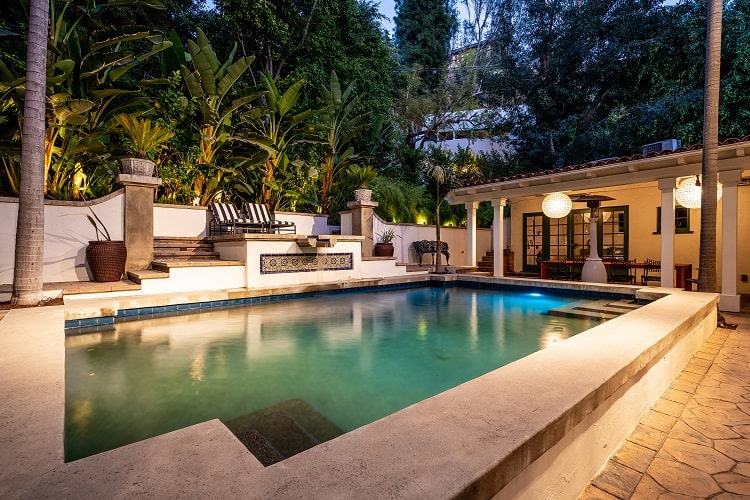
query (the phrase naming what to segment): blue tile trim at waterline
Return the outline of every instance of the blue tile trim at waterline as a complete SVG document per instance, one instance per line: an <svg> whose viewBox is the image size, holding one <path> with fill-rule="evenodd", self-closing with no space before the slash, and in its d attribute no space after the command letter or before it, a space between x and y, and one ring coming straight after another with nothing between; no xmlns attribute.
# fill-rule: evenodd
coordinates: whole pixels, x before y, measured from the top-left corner
<svg viewBox="0 0 750 500"><path fill-rule="evenodd" d="M129 321L176 315L183 312L196 312L246 306L250 305L346 293L367 293L375 291L383 291L430 287L445 288L463 287L467 288L516 291L521 290L533 293L607 299L629 298L634 299L632 295L601 292L593 292L578 290L538 287L533 286L458 280L440 281L433 280L383 285L370 285L361 287L324 290L319 291L239 298L171 305L126 309L119 310L116 316L110 316L72 320L66 320L64 327L66 335L72 335L113 329L115 322Z"/></svg>

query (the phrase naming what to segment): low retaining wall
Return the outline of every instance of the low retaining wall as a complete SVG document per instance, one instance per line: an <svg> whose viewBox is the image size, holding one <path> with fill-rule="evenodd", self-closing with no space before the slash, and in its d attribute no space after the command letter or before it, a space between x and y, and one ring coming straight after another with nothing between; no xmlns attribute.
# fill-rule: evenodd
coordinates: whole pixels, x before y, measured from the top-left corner
<svg viewBox="0 0 750 500"><path fill-rule="evenodd" d="M121 189L106 196L88 202L44 200L45 222L43 277L45 283L91 280L85 257L85 250L89 240L96 240L95 230L86 217L92 214L86 206L91 207L104 224L113 240L124 240L125 191ZM158 204L153 207L154 236L199 238L205 237L209 221L213 217L206 207ZM0 197L0 245L0 284L11 284L13 279L18 198ZM330 234L334 228L328 225L326 215L279 212L277 218L295 222L298 234Z"/></svg>

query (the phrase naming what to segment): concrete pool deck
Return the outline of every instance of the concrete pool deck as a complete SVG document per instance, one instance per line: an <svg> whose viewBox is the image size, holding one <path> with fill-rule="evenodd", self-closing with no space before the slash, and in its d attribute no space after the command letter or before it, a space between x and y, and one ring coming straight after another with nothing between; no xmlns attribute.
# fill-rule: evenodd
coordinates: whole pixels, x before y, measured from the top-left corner
<svg viewBox="0 0 750 500"><path fill-rule="evenodd" d="M616 377L633 379L635 384L673 355L665 352L651 330L653 322L672 329L670 343L682 343L685 335L698 341L699 337L683 329L686 308L706 309L716 302L697 293L669 296L655 320L645 307L632 318L640 324L627 340L608 332L628 325L617 319L599 333L605 350L595 351L588 344L599 342L586 333L536 355L530 361L496 371L273 466L264 469L217 419L67 464L63 463L64 375L65 363L62 327L66 306L11 310L0 323L0 398L0 441L5 451L0 459L0 498L122 498L136 496L151 498L319 498L364 497L427 498L491 498L498 484L509 484L507 469L521 467L520 475L537 473L537 464L527 467L533 456L517 457L512 450L528 456L549 449L597 412L599 404L625 399L628 407L642 416L650 405L641 410L636 403L621 394L631 383L611 383ZM528 373L537 372L544 365L544 394L535 385L521 382ZM622 441L599 436L607 455ZM604 460L594 469L581 469L576 472L589 482ZM745 320L734 335L750 334L750 325ZM568 408L562 413L548 409L556 404ZM570 493L555 494L551 489L552 498L571 498ZM694 351L682 362L675 359L680 371ZM727 315L729 322L737 322L734 315ZM500 496L518 496L507 491Z"/></svg>

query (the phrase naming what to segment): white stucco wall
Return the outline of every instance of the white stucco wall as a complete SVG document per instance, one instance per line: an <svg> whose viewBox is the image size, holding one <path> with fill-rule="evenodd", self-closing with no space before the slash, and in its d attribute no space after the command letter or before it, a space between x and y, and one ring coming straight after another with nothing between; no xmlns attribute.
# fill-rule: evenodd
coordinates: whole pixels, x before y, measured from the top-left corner
<svg viewBox="0 0 750 500"><path fill-rule="evenodd" d="M45 224L43 282L90 281L85 258L85 250L89 240L97 239L94 229L86 216L91 214L86 206L90 205L107 228L113 240L122 240L124 236L124 189L89 202L45 200ZM193 237L205 237L211 212L205 207L200 207L158 204L154 206L154 236ZM12 284L15 252L16 221L18 208L18 198L0 197L0 275L0 284ZM277 213L276 218L296 222L298 234L330 234L333 228L328 226L326 215L292 213Z"/></svg>
<svg viewBox="0 0 750 500"><path fill-rule="evenodd" d="M207 232L208 222L212 217L210 212L207 207L197 206L186 206L176 205L156 204L154 207L154 236L165 237L188 237L192 238L205 237Z"/></svg>
<svg viewBox="0 0 750 500"><path fill-rule="evenodd" d="M44 205L45 215L44 257L43 278L45 282L78 281L90 280L85 261L85 249L89 241L97 239L95 232L87 217L91 213L85 205L89 204L105 225L113 240L123 240L124 191L120 190L105 197L89 202L63 202L47 200ZM0 284L9 284L13 282L13 272L15 256L15 241L18 198L0 198L0 273Z"/></svg>
<svg viewBox="0 0 750 500"><path fill-rule="evenodd" d="M398 263L418 264L418 258L411 245L415 241L436 239L435 225L403 224L391 223L384 221L375 215L373 222L374 241L379 241L377 235L382 233L386 230L392 228L398 237L393 241L394 247L394 255ZM467 229L463 227L456 227L442 226L441 231L441 240L448 244L450 258L449 263L453 266L468 266L467 245ZM491 229L477 229L477 263L491 248ZM422 264L432 264L432 256L425 255Z"/></svg>

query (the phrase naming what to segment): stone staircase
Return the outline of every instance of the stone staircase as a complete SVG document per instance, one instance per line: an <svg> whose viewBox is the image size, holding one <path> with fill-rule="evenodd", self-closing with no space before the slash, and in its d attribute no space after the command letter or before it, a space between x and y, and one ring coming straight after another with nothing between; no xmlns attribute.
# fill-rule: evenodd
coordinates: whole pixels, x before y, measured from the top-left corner
<svg viewBox="0 0 750 500"><path fill-rule="evenodd" d="M126 272L128 280L141 286L141 291L145 293L170 293L172 288L186 291L199 289L204 284L209 282L220 288L234 288L238 286L244 286L244 282L239 278L241 271L230 271L229 268L238 269L242 267L242 263L237 261L221 260L220 253L215 251L213 244L210 240L203 238L171 237L154 237L154 256L149 269ZM222 286L222 275L234 275ZM167 284L170 279L173 284Z"/></svg>
<svg viewBox="0 0 750 500"><path fill-rule="evenodd" d="M153 260L157 262L168 261L192 261L219 260L219 253L214 251L213 243L207 239L201 238L169 237L154 237L154 256Z"/></svg>
<svg viewBox="0 0 750 500"><path fill-rule="evenodd" d="M482 260L478 264L478 271L481 272L494 273L494 251L488 251L482 258Z"/></svg>

